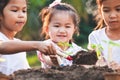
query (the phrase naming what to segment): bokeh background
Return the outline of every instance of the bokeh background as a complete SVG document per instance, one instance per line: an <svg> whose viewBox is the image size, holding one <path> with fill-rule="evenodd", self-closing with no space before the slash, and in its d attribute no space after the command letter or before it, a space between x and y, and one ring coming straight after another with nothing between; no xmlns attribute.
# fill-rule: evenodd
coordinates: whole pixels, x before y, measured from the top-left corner
<svg viewBox="0 0 120 80"><path fill-rule="evenodd" d="M96 23L94 19L95 14L96 4L95 0L62 0L62 2L68 3L72 5L78 12L79 16L80 14L80 19L81 21L79 25L80 33L80 35L78 36L74 36L75 43L84 48L87 49L88 38L88 34L89 36L90 32L92 32L96 25ZM51 4L54 0L27 0L29 1L28 6L28 19L27 23L24 27L22 31L18 33L16 37L21 39L24 40L28 40L26 41L32 40L36 41L40 40L44 40L42 39L44 38L40 37L40 33L42 24L40 20L38 15L42 8L47 7L45 6L49 6L49 4ZM31 67L40 66L40 62L39 62L35 51L31 51L33 52L26 52L28 53L27 55L28 61Z"/></svg>

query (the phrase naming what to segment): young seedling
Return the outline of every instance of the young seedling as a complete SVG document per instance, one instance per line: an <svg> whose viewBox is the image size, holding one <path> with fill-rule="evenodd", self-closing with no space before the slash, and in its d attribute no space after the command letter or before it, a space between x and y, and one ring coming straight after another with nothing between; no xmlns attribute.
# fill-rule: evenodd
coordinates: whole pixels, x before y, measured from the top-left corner
<svg viewBox="0 0 120 80"><path fill-rule="evenodd" d="M69 60L72 60L72 57L70 56L71 52L67 52L67 53L63 51L57 51L57 54L60 56L65 58ZM67 47L73 47L72 44L71 44L64 42L60 42L59 41L58 46L60 46L64 49L62 50L66 50Z"/></svg>
<svg viewBox="0 0 120 80"><path fill-rule="evenodd" d="M59 42L57 45L62 47L64 51L65 50L66 50L67 47L73 47L72 44L70 44L66 42Z"/></svg>
<svg viewBox="0 0 120 80"><path fill-rule="evenodd" d="M102 51L103 49L101 45L99 44L91 44L92 49L96 50L97 56L97 57L99 60L102 55L103 57Z"/></svg>
<svg viewBox="0 0 120 80"><path fill-rule="evenodd" d="M98 60L96 64L96 65L101 66L103 66L108 65L108 64L105 58L104 57L102 52L103 50L102 46L99 44L92 44L91 46L96 52Z"/></svg>
<svg viewBox="0 0 120 80"><path fill-rule="evenodd" d="M103 40L103 42L108 43L108 61L110 62L112 58L112 48L116 46L116 47L120 47L120 44L116 43L112 41L111 40L107 42L108 41Z"/></svg>

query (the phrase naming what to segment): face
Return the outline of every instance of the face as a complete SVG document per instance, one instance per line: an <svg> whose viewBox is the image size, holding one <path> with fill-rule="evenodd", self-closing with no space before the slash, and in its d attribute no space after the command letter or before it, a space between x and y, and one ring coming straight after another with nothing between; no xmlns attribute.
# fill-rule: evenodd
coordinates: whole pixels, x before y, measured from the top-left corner
<svg viewBox="0 0 120 80"><path fill-rule="evenodd" d="M57 11L59 12L55 13L51 19L50 24L49 22L48 30L47 30L50 37L50 39L51 39L55 42L69 42L71 40L75 30L75 27L73 22L72 17L71 17L69 12L61 11L63 12L59 11L61 12Z"/></svg>
<svg viewBox="0 0 120 80"><path fill-rule="evenodd" d="M120 29L120 0L106 0L104 1L103 2L101 8L101 13L103 17L104 21L108 28L112 30L116 30Z"/></svg>
<svg viewBox="0 0 120 80"><path fill-rule="evenodd" d="M26 10L27 12L27 7L26 0L10 0L10 1L6 6L3 11L3 14L1 22L2 20L1 24L2 22L1 26L1 30L3 31L10 32L17 32L21 31L21 30L25 24L27 19L27 14Z"/></svg>

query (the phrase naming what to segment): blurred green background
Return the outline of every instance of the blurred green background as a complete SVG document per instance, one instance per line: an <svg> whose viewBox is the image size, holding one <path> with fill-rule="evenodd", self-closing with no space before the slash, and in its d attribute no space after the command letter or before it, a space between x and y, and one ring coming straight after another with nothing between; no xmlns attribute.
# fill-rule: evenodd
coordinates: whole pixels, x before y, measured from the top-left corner
<svg viewBox="0 0 120 80"><path fill-rule="evenodd" d="M84 48L87 48L88 38L88 36L92 30L93 30L96 25L96 23L95 23L93 14L96 7L95 2L95 0L62 0L62 2L68 3L75 7L78 12L80 16L81 21L79 26L80 30L80 35L78 36L74 36L75 43ZM39 40L43 40L40 36L40 32L42 24L40 20L38 15L42 8L46 6L50 6L48 5L54 1L55 0L29 0L28 13L28 19L27 23L23 29L20 33L18 33L16 37L21 38L19 39L30 41L28 40L33 40L37 41ZM31 67L38 66L40 66L40 62L39 62L35 51L31 51L33 52L28 52L27 56L28 60L29 63Z"/></svg>

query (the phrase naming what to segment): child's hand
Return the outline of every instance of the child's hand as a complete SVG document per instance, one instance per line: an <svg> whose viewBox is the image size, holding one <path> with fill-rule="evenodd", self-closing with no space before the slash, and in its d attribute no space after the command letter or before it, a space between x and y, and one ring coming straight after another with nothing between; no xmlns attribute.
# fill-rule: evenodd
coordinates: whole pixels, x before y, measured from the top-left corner
<svg viewBox="0 0 120 80"><path fill-rule="evenodd" d="M42 57L45 63L51 66L59 66L61 64L61 60L60 56L56 55L46 55L42 54Z"/></svg>
<svg viewBox="0 0 120 80"><path fill-rule="evenodd" d="M120 64L117 63L113 61L111 63L110 61L109 67L113 69L114 70L119 70L120 72Z"/></svg>
<svg viewBox="0 0 120 80"><path fill-rule="evenodd" d="M50 58L53 64L54 65L58 66L59 65L57 57L58 56L50 55Z"/></svg>
<svg viewBox="0 0 120 80"><path fill-rule="evenodd" d="M56 55L56 51L54 47L51 43L46 43L45 41L40 44L38 46L39 52L40 50L43 54L48 55Z"/></svg>

